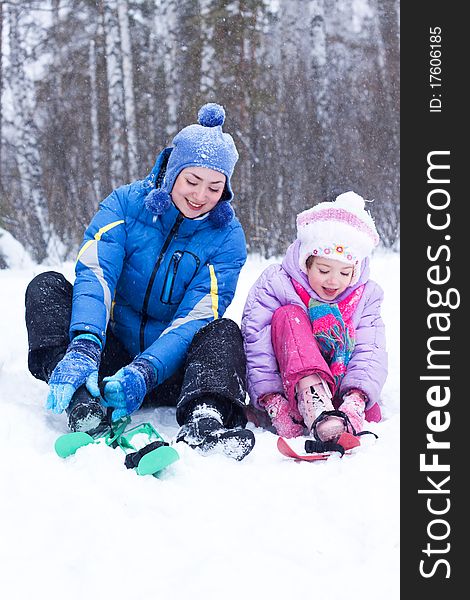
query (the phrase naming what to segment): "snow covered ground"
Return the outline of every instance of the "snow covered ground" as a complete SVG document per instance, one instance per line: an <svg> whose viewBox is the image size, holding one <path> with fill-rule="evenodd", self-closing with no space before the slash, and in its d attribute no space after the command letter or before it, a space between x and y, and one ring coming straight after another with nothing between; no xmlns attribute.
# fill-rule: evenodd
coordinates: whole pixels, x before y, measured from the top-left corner
<svg viewBox="0 0 470 600"><path fill-rule="evenodd" d="M371 275L386 290L382 313L387 327L389 375L383 394L383 422L368 427L379 435L377 442L368 435L354 455L309 463L296 463L277 453L275 435L254 427L257 442L253 451L241 464L217 454L206 458L182 444L177 445L181 458L158 477L140 477L124 466L122 452L101 445L82 448L74 456L62 461L54 452L54 440L66 430L65 417L44 411L47 385L34 379L27 370L27 340L24 322L24 290L33 276L46 268L23 264L0 272L0 306L2 342L0 346L0 477L3 486L0 495L0 564L2 597L16 600L35 598L61 599L108 598L115 600L201 600L323 598L331 600L399 599L399 254L381 251L372 258ZM251 256L242 272L234 301L225 315L240 322L245 296L258 275L270 262ZM142 411L136 422L150 420L168 440L177 433L173 408ZM73 264L56 268L73 281Z"/></svg>

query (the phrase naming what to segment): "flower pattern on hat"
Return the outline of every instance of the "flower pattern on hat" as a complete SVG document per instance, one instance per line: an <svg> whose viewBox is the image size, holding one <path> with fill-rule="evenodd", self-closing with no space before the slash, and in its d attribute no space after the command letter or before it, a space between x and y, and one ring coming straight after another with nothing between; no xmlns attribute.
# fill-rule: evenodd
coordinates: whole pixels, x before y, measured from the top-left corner
<svg viewBox="0 0 470 600"><path fill-rule="evenodd" d="M310 254L314 256L329 256L330 258L334 258L334 255L338 255L342 258L346 259L349 263L357 263L357 259L352 253L348 246L341 243L334 243L327 246L313 248Z"/></svg>

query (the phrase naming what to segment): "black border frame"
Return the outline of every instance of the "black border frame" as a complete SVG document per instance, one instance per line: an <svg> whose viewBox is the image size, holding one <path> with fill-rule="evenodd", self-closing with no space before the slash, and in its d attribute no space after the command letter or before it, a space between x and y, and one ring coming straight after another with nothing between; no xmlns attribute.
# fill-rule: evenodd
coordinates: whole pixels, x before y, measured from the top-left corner
<svg viewBox="0 0 470 600"><path fill-rule="evenodd" d="M400 251L401 286L400 300L401 340L401 502L400 511L401 533L401 598L450 599L468 596L463 564L466 557L464 529L469 517L463 518L465 472L461 465L466 461L464 424L470 421L467 408L470 404L464 378L470 367L463 364L468 352L465 345L470 329L465 309L466 245L466 199L463 191L466 153L463 148L467 128L465 86L468 71L467 56L468 24L457 3L431 0L425 3L401 2L401 40L400 47L401 67L400 100L401 170L400 197L401 228ZM431 385L449 386L450 401L439 409L441 422L450 417L450 426L434 438L450 442L450 448L434 451L426 448L430 412L438 409L430 405L427 394ZM441 27L442 87L430 88L430 28ZM449 150L449 155L435 155L432 161L450 165L448 185L429 183L427 176L429 152ZM428 289L440 289L444 295L450 287L460 293L460 305L454 308L429 308ZM448 370L428 370L428 339L434 335L449 336L449 341L433 342L450 353L440 357L440 363L450 365ZM428 206L428 194L433 188L446 190L450 198L449 206L437 212ZM428 316L437 311L448 312L451 325L446 334L429 327ZM449 464L449 472L424 472L420 467L420 455L425 453L429 464L435 451L441 464ZM445 230L432 230L427 221L428 213L434 213L432 218L451 218ZM430 284L430 277L439 273L428 269L439 264L440 274L451 273L448 283ZM421 489L432 489L428 476L449 493L417 493ZM420 378L421 375L449 375L449 382L432 382ZM430 112L430 101L436 98L442 99L441 112ZM431 194L432 201L445 200L445 192ZM432 515L428 506L434 511L449 509L442 515ZM429 556L423 552L429 542L433 551ZM431 576L425 577L419 572L422 559L424 572ZM436 518L444 520L449 524L433 522ZM429 532L443 540L430 539ZM440 485L447 475L451 480ZM449 563L437 563L440 558ZM428 252L436 259L430 260Z"/></svg>

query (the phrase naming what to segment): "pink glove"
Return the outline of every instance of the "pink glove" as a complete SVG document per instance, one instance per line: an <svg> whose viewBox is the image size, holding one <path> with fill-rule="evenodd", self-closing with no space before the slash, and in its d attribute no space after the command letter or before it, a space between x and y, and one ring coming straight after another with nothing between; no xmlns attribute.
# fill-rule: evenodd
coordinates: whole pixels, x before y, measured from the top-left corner
<svg viewBox="0 0 470 600"><path fill-rule="evenodd" d="M338 410L344 412L348 417L357 434L358 433L363 430L364 417L366 400L364 394L358 390L351 390L343 397L343 401Z"/></svg>
<svg viewBox="0 0 470 600"><path fill-rule="evenodd" d="M265 395L260 401L260 405L264 407L269 416L274 427L279 436L287 438L297 437L303 435L304 429L302 422L302 418L297 408L292 408L286 398L279 393L273 393Z"/></svg>

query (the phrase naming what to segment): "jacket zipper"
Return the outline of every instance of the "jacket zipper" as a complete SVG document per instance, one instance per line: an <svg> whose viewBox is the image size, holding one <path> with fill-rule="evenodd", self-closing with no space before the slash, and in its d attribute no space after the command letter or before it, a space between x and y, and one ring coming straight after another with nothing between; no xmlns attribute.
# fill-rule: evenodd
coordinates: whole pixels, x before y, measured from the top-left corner
<svg viewBox="0 0 470 600"><path fill-rule="evenodd" d="M142 353L145 349L145 328L148 321L148 314L147 312L152 288L158 271L167 249L172 239L175 235L184 217L181 213L179 213L173 226L162 247L153 269L146 291L142 309L142 317L140 331L140 350Z"/></svg>
<svg viewBox="0 0 470 600"><path fill-rule="evenodd" d="M179 263L183 255L182 251L178 251L173 254L171 261L170 268L165 282L164 287L162 294L161 301L166 304L170 302L171 297L173 289L173 286L178 268Z"/></svg>

